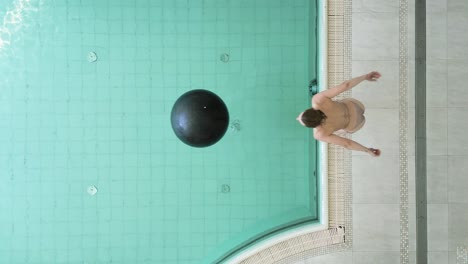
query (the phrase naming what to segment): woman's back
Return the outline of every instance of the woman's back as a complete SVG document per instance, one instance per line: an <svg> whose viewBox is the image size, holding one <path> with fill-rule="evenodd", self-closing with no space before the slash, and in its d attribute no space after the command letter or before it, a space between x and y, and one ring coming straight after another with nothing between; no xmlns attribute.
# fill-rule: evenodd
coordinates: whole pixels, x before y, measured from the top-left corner
<svg viewBox="0 0 468 264"><path fill-rule="evenodd" d="M336 131L346 128L350 122L350 119L348 105L342 102L338 101L334 101L326 97L317 98L317 94L312 100L314 108L320 110L324 113L327 118L325 120L321 125L316 127L317 131L320 131L325 134L329 135Z"/></svg>

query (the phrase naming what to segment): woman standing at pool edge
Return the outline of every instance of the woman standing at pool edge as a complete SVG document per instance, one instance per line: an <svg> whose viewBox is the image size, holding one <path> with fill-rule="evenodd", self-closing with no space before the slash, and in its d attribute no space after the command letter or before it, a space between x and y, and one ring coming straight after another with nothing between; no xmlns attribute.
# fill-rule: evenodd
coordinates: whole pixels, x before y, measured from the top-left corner
<svg viewBox="0 0 468 264"><path fill-rule="evenodd" d="M365 109L364 105L356 99L348 98L338 101L333 101L332 98L350 89L365 80L370 81L375 81L382 76L379 72L374 71L369 73L344 82L337 86L321 92L313 96L312 101L312 107L299 114L296 119L304 126L314 128L314 136L317 140L342 146L348 149L352 150L365 152L375 157L380 156L380 149L368 148L352 140L332 134L337 131L344 131L349 133L353 133L359 130L364 125L365 121L364 113Z"/></svg>

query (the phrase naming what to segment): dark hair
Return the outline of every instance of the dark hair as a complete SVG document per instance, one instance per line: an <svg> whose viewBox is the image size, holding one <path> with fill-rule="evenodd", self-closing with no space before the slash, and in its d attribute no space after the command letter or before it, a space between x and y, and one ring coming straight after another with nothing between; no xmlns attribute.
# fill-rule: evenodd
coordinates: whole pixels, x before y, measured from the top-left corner
<svg viewBox="0 0 468 264"><path fill-rule="evenodd" d="M327 118L325 114L322 111L311 108L305 110L301 118L301 121L306 125L304 126L314 128L322 124L325 119Z"/></svg>

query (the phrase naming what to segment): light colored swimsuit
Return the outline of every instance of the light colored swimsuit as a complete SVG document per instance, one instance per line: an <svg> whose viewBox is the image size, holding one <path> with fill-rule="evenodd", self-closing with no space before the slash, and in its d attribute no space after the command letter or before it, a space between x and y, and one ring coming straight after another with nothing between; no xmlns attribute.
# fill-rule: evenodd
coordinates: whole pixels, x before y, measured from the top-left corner
<svg viewBox="0 0 468 264"><path fill-rule="evenodd" d="M338 102L345 104L347 110L347 114L349 118L349 122L345 129L344 130L349 133L353 133L359 130L365 123L365 115L364 117L365 108L363 104L359 101L355 99L351 98L347 98L342 100Z"/></svg>

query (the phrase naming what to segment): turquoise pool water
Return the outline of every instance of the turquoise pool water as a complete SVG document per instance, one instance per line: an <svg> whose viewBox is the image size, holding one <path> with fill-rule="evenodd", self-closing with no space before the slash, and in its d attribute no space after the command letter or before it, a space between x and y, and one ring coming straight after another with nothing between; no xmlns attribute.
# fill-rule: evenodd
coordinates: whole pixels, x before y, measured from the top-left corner
<svg viewBox="0 0 468 264"><path fill-rule="evenodd" d="M315 2L305 1L151 0L120 1L88 0L74 1L0 0L0 75L0 165L0 263L201 263L223 261L246 246L252 246L260 239L318 219L315 141L311 137L311 131L300 126L294 118L310 104L308 84L315 76ZM192 89L207 89L219 95L228 107L232 124L221 141L209 148L190 148L177 139L170 126L170 112L173 104L180 95ZM87 189L94 186L97 192Z"/></svg>

